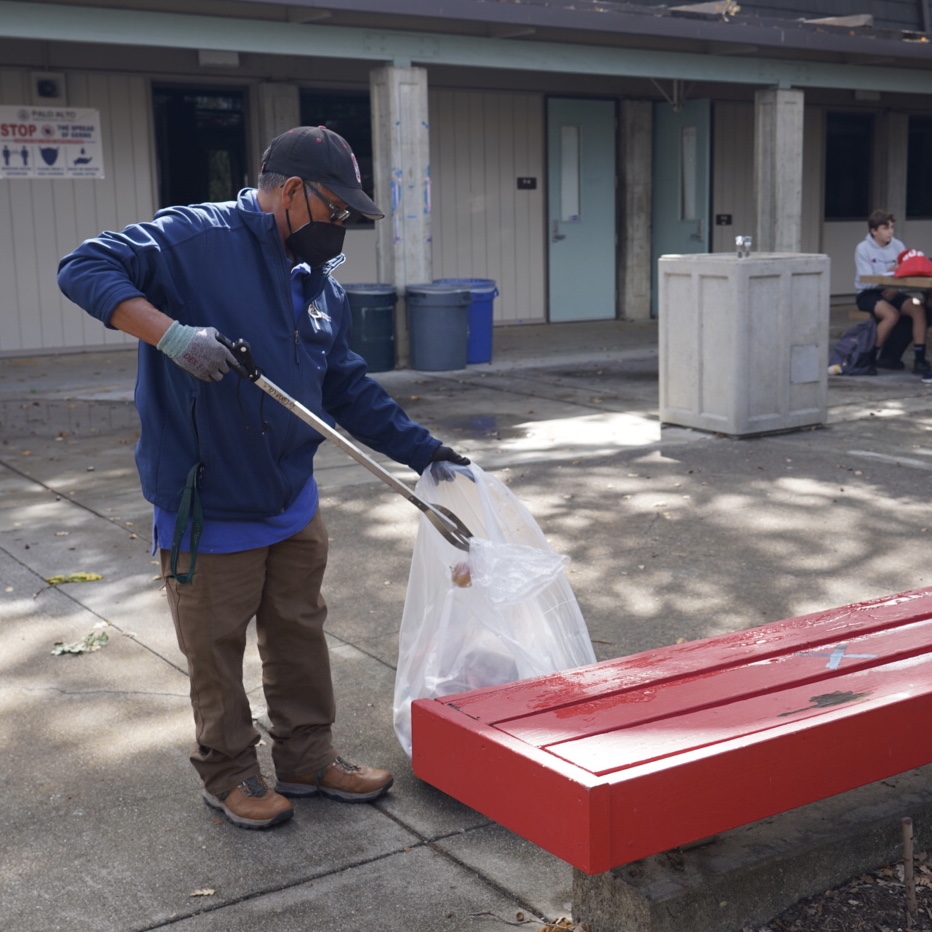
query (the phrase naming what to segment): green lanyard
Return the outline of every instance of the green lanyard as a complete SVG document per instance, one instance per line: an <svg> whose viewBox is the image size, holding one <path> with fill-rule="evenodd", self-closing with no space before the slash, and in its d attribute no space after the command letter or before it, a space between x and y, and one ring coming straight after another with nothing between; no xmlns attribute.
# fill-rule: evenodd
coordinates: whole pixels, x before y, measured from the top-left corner
<svg viewBox="0 0 932 932"><path fill-rule="evenodd" d="M193 580L198 549L203 527L203 515L197 485L197 474L201 467L199 463L189 470L176 519L170 557L170 578L174 578L180 584L190 584ZM177 567L181 544L189 519L192 521L189 571L185 574L178 575Z"/></svg>

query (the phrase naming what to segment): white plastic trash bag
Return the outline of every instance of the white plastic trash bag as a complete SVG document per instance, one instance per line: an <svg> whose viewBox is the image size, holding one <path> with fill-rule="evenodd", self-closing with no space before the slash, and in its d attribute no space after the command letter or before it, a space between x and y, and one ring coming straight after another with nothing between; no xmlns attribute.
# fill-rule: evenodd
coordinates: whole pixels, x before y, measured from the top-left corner
<svg viewBox="0 0 932 932"><path fill-rule="evenodd" d="M434 698L595 663L595 658L587 629L564 572L568 558L554 554L532 516L504 484L474 465L447 470L454 478L438 481L428 469L416 485L416 495L429 502L450 508L475 535L468 553L453 546L422 516L415 543L400 632L394 703L394 728L405 753L411 755L410 703L417 698Z"/></svg>

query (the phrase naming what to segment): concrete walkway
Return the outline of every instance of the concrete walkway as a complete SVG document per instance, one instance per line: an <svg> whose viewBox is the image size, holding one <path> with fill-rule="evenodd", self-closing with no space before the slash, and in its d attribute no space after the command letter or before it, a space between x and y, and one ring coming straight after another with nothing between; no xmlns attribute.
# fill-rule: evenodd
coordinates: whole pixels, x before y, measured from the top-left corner
<svg viewBox="0 0 932 932"><path fill-rule="evenodd" d="M149 929L424 932L528 928L570 913L571 868L415 779L390 726L397 639L418 512L336 449L322 448L318 472L333 551L325 585L338 705L337 740L346 758L388 767L397 775L393 792L373 806L347 806L320 800L298 801L292 822L264 834L235 830L204 805L187 755L192 732L185 673L149 550L150 510L139 494L132 455L136 424L131 398L136 356L123 351L0 361L0 726L4 750L0 890L4 928L25 932ZM907 372L830 381L830 427L738 442L657 424L657 333L653 324L609 323L496 329L494 362L447 373L388 372L376 376L416 420L510 485L536 518L557 551L571 556L569 576L601 659L932 584L930 492L932 389ZM110 642L92 654L53 656L52 647L105 630ZM264 714L258 663L251 651L246 672L258 721ZM102 573L100 581L49 586L47 577L78 572ZM839 311L832 319L835 332L850 323Z"/></svg>

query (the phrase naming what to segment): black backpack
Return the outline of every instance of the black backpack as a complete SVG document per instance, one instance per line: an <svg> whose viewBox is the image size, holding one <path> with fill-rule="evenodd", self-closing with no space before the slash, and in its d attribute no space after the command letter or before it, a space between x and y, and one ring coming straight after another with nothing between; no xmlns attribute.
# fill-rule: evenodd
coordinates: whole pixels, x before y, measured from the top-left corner
<svg viewBox="0 0 932 932"><path fill-rule="evenodd" d="M841 370L836 374L849 375L863 375L872 374L874 370L870 363L870 354L876 343L876 321L872 318L868 318L846 331L837 342L830 355L829 362L830 371L836 371L831 368L837 366Z"/></svg>

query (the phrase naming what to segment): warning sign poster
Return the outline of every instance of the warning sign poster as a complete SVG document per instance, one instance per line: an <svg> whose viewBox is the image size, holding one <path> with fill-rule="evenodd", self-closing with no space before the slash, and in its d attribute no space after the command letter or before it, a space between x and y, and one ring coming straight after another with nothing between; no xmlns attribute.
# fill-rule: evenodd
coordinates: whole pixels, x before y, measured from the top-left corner
<svg viewBox="0 0 932 932"><path fill-rule="evenodd" d="M99 111L95 109L51 108L20 106L0 106L0 178L104 178Z"/></svg>

